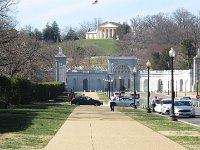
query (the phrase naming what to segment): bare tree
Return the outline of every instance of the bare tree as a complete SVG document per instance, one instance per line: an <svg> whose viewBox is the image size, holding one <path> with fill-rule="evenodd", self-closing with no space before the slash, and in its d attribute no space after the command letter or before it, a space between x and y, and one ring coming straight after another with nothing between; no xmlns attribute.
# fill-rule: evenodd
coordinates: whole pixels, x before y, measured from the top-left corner
<svg viewBox="0 0 200 150"><path fill-rule="evenodd" d="M38 43L33 40L27 35L23 33L18 33L17 37L11 42L7 44L6 50L4 53L4 58L3 67L3 72L11 76L26 76L26 74L29 74L33 68L31 67L35 60L36 54L37 56Z"/></svg>
<svg viewBox="0 0 200 150"><path fill-rule="evenodd" d="M143 17L143 18L138 16L131 19L131 26L132 32L126 35L123 39L118 41L117 48L121 55L133 55L141 59L146 60L151 58L151 55L147 55L147 53L150 54L153 52L157 52L162 53L162 51L171 47L176 47L177 57L182 58L184 57L181 50L182 48L180 43L186 39L192 39L194 44L194 49L197 49L199 44L200 38L200 27L199 25L200 21L199 16L196 16L184 9L179 9L171 14L158 13L160 14L150 16L150 15ZM178 62L182 64L180 59ZM182 68L184 67L179 66Z"/></svg>
<svg viewBox="0 0 200 150"><path fill-rule="evenodd" d="M1 0L0 3L0 48L4 47L4 44L8 43L8 42L14 37L16 36L12 34L13 32L13 30L16 25L16 24L15 20L11 17L12 11L13 6L17 4L16 3L15 0Z"/></svg>
<svg viewBox="0 0 200 150"><path fill-rule="evenodd" d="M12 8L16 5L17 2L14 0L1 0L0 3L0 68L2 71L2 67L9 65L9 61L8 57L9 55L8 50L12 44L11 43L15 40L17 36L17 32L14 28L16 24L14 19L11 16L12 12Z"/></svg>
<svg viewBox="0 0 200 150"><path fill-rule="evenodd" d="M195 15L192 14L186 10L182 8L181 9L177 9L173 14L173 18L174 22L178 25L179 28L184 29L189 29L195 22L195 17L196 19Z"/></svg>

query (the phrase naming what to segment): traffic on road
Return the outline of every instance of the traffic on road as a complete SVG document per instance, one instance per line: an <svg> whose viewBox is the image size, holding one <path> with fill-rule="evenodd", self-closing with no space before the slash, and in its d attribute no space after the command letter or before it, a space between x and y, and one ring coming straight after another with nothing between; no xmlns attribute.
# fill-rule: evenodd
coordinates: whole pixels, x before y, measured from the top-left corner
<svg viewBox="0 0 200 150"><path fill-rule="evenodd" d="M186 116L177 116L178 120L181 121L188 123L193 125L200 126L200 107L197 107L199 103L199 100L195 98L191 98L191 101L189 98L183 97L183 100L186 101L188 101L187 100L192 102L192 104L189 103L191 102L186 102L186 104L192 106L187 106L187 108L187 109L181 111L185 111L185 112L181 114L186 114L186 112L189 112L189 109L193 110L191 111L192 113L188 115L188 113L187 114ZM160 99L169 100L165 102L168 103L169 103L170 99L171 101L170 95L159 93L157 93L151 92L149 99L149 104L150 103L152 99L156 96ZM161 112L161 108L155 108L155 111L157 111L157 114L162 115L166 117L169 117L170 112L170 108L167 103L164 106L166 105L165 110L163 108L163 112ZM140 92L140 107L146 107L147 105L147 93L143 92ZM125 95L126 96L130 96L130 93L127 92ZM186 106L180 106L180 108L186 107ZM179 98L178 98L174 100L177 101L178 101ZM177 105L180 103L176 102L178 103Z"/></svg>

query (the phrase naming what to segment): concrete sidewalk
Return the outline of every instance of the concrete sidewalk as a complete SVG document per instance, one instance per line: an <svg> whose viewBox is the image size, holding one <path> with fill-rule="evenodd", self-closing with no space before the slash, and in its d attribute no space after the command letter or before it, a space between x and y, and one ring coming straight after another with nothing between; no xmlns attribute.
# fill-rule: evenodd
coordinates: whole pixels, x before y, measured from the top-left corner
<svg viewBox="0 0 200 150"><path fill-rule="evenodd" d="M115 112L111 112L109 107L103 106L77 106L70 116L57 133L48 144L45 148L45 150L131 150L135 149L140 150L167 150L171 149L178 150L182 150L187 149L160 134L155 132L120 112L116 110ZM95 98L94 95L97 96L96 93L90 93L88 96Z"/></svg>

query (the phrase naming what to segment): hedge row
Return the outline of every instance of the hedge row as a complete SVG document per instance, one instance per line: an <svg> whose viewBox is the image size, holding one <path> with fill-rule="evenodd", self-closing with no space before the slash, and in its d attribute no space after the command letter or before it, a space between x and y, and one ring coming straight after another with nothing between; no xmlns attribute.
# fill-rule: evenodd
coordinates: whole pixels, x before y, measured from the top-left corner
<svg viewBox="0 0 200 150"><path fill-rule="evenodd" d="M12 104L28 104L33 102L46 101L50 99L54 99L55 98L59 95L65 90L65 86L64 83L60 82L45 82L39 83L31 82L30 80L24 79L9 78L4 76L0 76L0 100L5 101Z"/></svg>

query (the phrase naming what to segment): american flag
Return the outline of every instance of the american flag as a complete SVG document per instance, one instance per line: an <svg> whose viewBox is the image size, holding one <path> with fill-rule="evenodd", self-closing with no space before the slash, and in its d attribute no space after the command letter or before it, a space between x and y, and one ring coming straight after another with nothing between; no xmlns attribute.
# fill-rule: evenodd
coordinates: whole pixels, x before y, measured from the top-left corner
<svg viewBox="0 0 200 150"><path fill-rule="evenodd" d="M98 0L96 0L91 4L97 4L98 2Z"/></svg>

